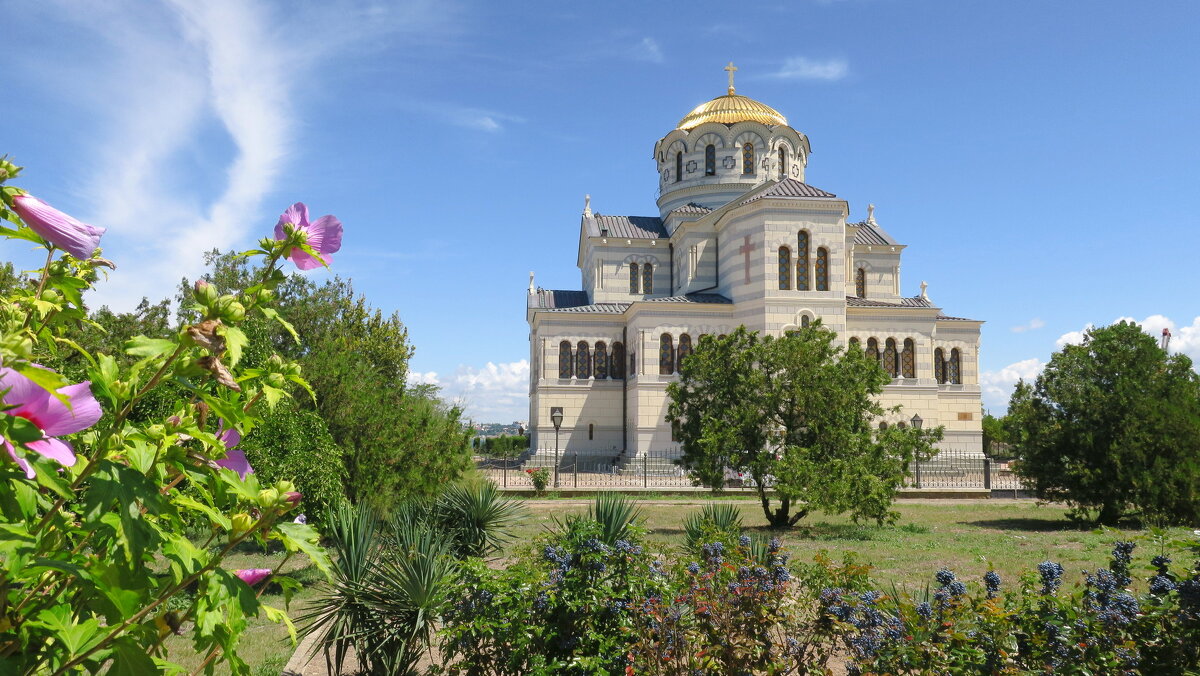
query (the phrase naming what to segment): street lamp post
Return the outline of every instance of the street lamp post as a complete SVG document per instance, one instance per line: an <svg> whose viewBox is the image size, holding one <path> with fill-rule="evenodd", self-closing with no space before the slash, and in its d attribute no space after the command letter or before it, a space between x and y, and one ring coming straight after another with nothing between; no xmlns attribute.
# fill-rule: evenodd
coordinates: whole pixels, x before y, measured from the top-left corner
<svg viewBox="0 0 1200 676"><path fill-rule="evenodd" d="M920 430L922 428L923 420L918 414L914 414L910 421L913 428Z"/></svg>
<svg viewBox="0 0 1200 676"><path fill-rule="evenodd" d="M563 407L551 407L550 412L550 416L555 429L555 453L554 476L554 488L559 488L559 433L563 418Z"/></svg>
<svg viewBox="0 0 1200 676"><path fill-rule="evenodd" d="M918 490L922 488L920 459L917 458L915 461L916 486ZM923 423L923 419L917 414L915 414L910 420L912 427L917 430L921 430Z"/></svg>

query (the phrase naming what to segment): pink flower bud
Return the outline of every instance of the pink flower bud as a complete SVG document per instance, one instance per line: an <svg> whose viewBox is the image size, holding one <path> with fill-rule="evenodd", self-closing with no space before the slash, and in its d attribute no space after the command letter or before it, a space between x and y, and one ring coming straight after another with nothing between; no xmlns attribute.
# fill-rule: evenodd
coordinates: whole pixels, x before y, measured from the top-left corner
<svg viewBox="0 0 1200 676"><path fill-rule="evenodd" d="M302 493L296 491L286 492L285 497L291 507L296 507L301 501L302 497Z"/></svg>
<svg viewBox="0 0 1200 676"><path fill-rule="evenodd" d="M15 196L12 201L14 210L31 229L48 242L77 258L86 260L91 257L106 229L81 222L28 194Z"/></svg>
<svg viewBox="0 0 1200 676"><path fill-rule="evenodd" d="M235 575L248 585L252 587L258 584L269 577L272 573L272 569L240 569L235 572Z"/></svg>

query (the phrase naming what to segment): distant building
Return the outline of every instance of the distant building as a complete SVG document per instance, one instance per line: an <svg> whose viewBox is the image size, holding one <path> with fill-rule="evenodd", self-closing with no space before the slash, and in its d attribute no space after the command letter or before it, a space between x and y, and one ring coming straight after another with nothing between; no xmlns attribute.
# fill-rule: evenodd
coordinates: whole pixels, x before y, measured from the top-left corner
<svg viewBox="0 0 1200 676"><path fill-rule="evenodd" d="M905 248L875 220L872 206L865 220L850 223L848 202L804 182L811 144L777 110L734 92L731 68L729 92L697 107L654 146L653 156L659 176L657 216L611 216L593 212L588 199L583 210L576 264L582 272L582 290L536 289L531 275L527 304L530 341L530 443L539 456L554 447L555 432L549 416L551 406L565 409L559 444L562 451L601 455L621 450L627 461L647 452L677 451L666 414L666 388L703 334L728 334L738 326L778 335L819 319L845 342L865 350L894 377L880 398L882 406L902 405L902 412L881 418L879 425L904 425L916 413L930 426L945 426L942 449L982 453L978 361L981 321L949 316L927 296L924 282L918 295L901 295L901 254Z"/></svg>

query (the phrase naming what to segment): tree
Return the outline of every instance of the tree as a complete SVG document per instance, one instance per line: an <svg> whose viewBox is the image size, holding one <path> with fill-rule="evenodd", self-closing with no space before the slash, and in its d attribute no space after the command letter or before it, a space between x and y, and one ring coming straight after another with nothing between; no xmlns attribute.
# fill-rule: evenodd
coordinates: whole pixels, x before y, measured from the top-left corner
<svg viewBox="0 0 1200 676"><path fill-rule="evenodd" d="M726 467L752 475L765 516L774 527L792 526L814 509L837 513L850 512L855 520L870 518L882 523L897 518L889 507L911 461L932 456L932 443L941 438L941 429L921 430L910 428L874 429L874 422L886 412L875 400L889 379L881 367L858 350L843 350L835 345L836 334L817 323L783 337L761 336L742 327L724 338L704 337L693 354L682 361L680 381L668 385L669 404L667 419L675 427L683 448L682 464L704 485L722 488ZM771 508L771 490L778 494L779 506Z"/></svg>
<svg viewBox="0 0 1200 676"><path fill-rule="evenodd" d="M1033 385L1019 382L1009 404L1008 431L1019 461L1015 469L1040 499L1066 502L1073 507L1073 517L1111 525L1130 513L1161 522L1194 523L1200 519L1200 379L1187 355L1168 355L1136 323L1124 322L1086 332L1082 344L1068 345L1055 354Z"/></svg>
<svg viewBox="0 0 1200 676"><path fill-rule="evenodd" d="M1001 453L1007 452L1008 444L1008 438L1006 430L1006 418L993 416L989 413L985 413L982 418L983 446L984 453L990 457L995 457Z"/></svg>

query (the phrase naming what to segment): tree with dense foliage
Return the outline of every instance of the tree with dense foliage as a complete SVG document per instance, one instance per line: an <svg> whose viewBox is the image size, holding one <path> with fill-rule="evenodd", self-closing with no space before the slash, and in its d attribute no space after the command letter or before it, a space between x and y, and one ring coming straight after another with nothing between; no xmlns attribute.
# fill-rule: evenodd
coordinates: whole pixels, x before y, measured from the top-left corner
<svg viewBox="0 0 1200 676"><path fill-rule="evenodd" d="M1200 522L1200 379L1186 354L1169 355L1134 322L1123 322L1086 331L1082 344L1068 345L1054 355L1033 384L1019 383L1009 403L1008 430L1019 460L1015 470L1040 499L1065 502L1073 507L1075 516L1112 526L1124 515L1136 515L1152 521L1188 524Z"/></svg>
<svg viewBox="0 0 1200 676"><path fill-rule="evenodd" d="M931 457L934 443L941 438L941 429L890 428L879 431L874 425L886 412L875 400L890 377L860 351L835 346L836 334L817 323L781 337L760 336L741 327L724 338L706 336L682 364L680 381L668 385L669 404L667 419L674 427L683 449L682 463L702 485L722 488L727 468L751 475L767 520L775 527L792 526L814 509L838 513L849 512L855 520L895 521L896 513L889 508L912 460ZM778 507L771 508L771 491L778 495Z"/></svg>

